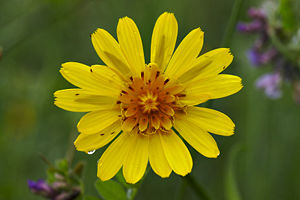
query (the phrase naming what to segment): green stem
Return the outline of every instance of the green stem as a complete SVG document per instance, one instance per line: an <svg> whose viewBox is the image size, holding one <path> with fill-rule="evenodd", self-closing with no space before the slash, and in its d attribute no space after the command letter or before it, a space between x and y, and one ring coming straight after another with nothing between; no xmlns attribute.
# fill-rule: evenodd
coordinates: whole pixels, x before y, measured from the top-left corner
<svg viewBox="0 0 300 200"><path fill-rule="evenodd" d="M206 200L211 200L211 199L206 191L203 187L202 185L198 184L194 178L190 173L189 175L188 175L184 177L183 178L187 181L188 185L192 188L197 195L198 195L199 199Z"/></svg>
<svg viewBox="0 0 300 200"><path fill-rule="evenodd" d="M222 41L221 44L222 47L225 47L229 45L231 41L233 34L236 28L236 26L238 19L242 4L244 0L235 0L232 11L231 12L231 16L230 16L228 24Z"/></svg>

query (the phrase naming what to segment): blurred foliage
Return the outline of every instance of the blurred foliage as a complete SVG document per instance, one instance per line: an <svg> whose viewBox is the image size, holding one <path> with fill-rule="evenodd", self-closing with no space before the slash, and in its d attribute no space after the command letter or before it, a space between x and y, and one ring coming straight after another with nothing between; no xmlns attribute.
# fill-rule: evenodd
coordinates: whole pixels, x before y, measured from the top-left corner
<svg viewBox="0 0 300 200"><path fill-rule="evenodd" d="M119 17L127 15L135 20L140 30L145 50L145 56L148 61L152 29L156 18L164 11L175 12L179 25L178 42L192 29L200 26L205 33L205 42L203 52L219 47L232 9L233 1L177 0L126 0L13 0L7 1L1 0L0 5L0 44L3 49L0 65L0 153L1 157L0 170L0 199L10 200L21 199L42 199L30 193L26 183L28 178L36 180L43 177L46 166L38 157L39 151L52 161L63 156L68 149L68 141L77 135L75 128L78 120L82 114L64 111L53 106L53 92L59 89L72 87L59 75L60 64L69 61L74 61L90 64L101 63L92 47L89 34L99 27L104 28L114 35ZM225 199L225 190L224 183L228 173L227 166L230 161L230 149L237 143L243 144L247 150L238 153L234 160L234 175L241 199L300 199L300 156L299 142L300 138L300 109L288 95L278 101L270 101L255 89L253 85L255 79L261 72L250 67L244 53L253 41L252 37L244 37L236 34L229 46L235 56L233 64L225 72L243 77L244 88L240 93L226 98L214 101L212 107L229 115L236 124L236 134L229 138L214 136L218 143L221 153L218 159L208 159L191 150L194 162L192 174L196 177L197 181L206 187L215 199ZM182 178L173 174L167 179L162 179L150 171L137 193L137 199L175 199L180 196L184 199L198 199L190 188L183 189ZM93 196L97 195L94 185L96 178L97 161L102 153L102 149L91 155L75 151L74 161L83 160L87 161L84 173L85 193ZM257 6L261 4L260 0L246 0L241 10L241 18L246 20L246 11L249 6ZM284 93L291 89L286 87ZM290 18L287 14L286 21Z"/></svg>
<svg viewBox="0 0 300 200"><path fill-rule="evenodd" d="M117 199L121 200L125 200L127 199L125 191L121 184L113 180L111 180L103 182L101 180L97 180L95 184L95 186L99 194L106 200L113 200Z"/></svg>

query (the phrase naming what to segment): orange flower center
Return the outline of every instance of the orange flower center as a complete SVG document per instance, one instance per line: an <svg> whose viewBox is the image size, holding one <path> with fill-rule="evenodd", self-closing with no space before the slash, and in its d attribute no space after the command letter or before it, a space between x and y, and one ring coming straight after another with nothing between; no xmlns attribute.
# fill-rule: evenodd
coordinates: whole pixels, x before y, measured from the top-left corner
<svg viewBox="0 0 300 200"><path fill-rule="evenodd" d="M142 134L154 134L157 130L166 131L170 130L173 125L174 117L175 113L184 111L184 106L179 102L180 98L186 97L183 93L184 88L178 84L169 80L159 71L155 64L149 64L145 69L145 71L141 72L140 77L129 78L128 87L121 91L118 103L119 102L122 113L122 118L123 122L122 129L125 132L131 132L133 129Z"/></svg>

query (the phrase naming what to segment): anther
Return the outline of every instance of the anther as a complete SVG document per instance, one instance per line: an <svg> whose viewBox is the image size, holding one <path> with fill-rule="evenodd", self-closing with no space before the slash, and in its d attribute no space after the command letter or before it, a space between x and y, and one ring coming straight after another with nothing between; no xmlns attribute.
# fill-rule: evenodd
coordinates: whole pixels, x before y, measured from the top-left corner
<svg viewBox="0 0 300 200"><path fill-rule="evenodd" d="M156 73L156 77L157 79L160 74L160 72L158 70Z"/></svg>
<svg viewBox="0 0 300 200"><path fill-rule="evenodd" d="M164 84L167 84L169 81L169 79L166 79L164 82Z"/></svg>
<svg viewBox="0 0 300 200"><path fill-rule="evenodd" d="M144 81L144 72L141 72L141 77Z"/></svg>
<svg viewBox="0 0 300 200"><path fill-rule="evenodd" d="M125 90L120 91L124 94L128 94L128 92L124 91Z"/></svg>
<svg viewBox="0 0 300 200"><path fill-rule="evenodd" d="M121 101L118 101L115 103L120 104L121 104Z"/></svg>

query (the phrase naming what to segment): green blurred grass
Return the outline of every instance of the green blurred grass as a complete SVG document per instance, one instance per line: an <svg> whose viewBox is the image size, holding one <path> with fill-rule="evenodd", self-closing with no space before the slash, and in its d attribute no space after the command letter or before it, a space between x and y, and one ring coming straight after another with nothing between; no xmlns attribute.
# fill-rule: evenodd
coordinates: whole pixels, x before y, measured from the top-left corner
<svg viewBox="0 0 300 200"><path fill-rule="evenodd" d="M74 61L90 64L101 63L92 47L89 35L98 27L104 28L115 36L115 32L118 18L127 15L135 20L140 30L144 45L146 60L149 60L149 51L151 35L155 20L164 11L175 12L179 25L179 41L192 29L200 26L205 33L204 52L219 47L233 4L233 0L224 1L186 0L145 1L131 0L127 1L107 0L61 0L24 0L13 0L9 1L0 1L0 45L4 50L0 65L0 176L0 199L41 199L32 195L27 188L27 179L45 178L46 165L39 159L39 152L52 161L65 155L70 134L77 134L75 129L76 123L82 114L72 113L59 109L53 105L53 92L59 89L73 87L59 75L60 63ZM245 56L246 49L252 45L253 38L235 34L230 46L235 56L234 62L226 72L242 76L244 87L241 92L230 97L214 101L213 107L229 115L236 124L236 135L227 138L215 136L221 150L221 154L218 159L207 159L192 150L194 162L193 174L215 199L225 199L225 173L231 147L238 143L246 149L238 153L235 162L235 176L242 199L300 199L300 174L299 167L300 161L298 144L300 140L300 108L291 100L289 88L284 88L284 97L276 102L266 99L263 94L254 88L254 80L264 71L251 68ZM140 190L136 199L178 199L182 180L179 176L173 174L169 179L162 179L150 172ZM85 173L86 192L91 195L96 193L93 187L96 176L96 163L103 149L90 156L80 152L75 152L75 161L82 159L87 162ZM250 5L259 5L259 1L245 1L241 17L246 18L245 10ZM184 199L197 199L192 190L188 187L184 193Z"/></svg>

